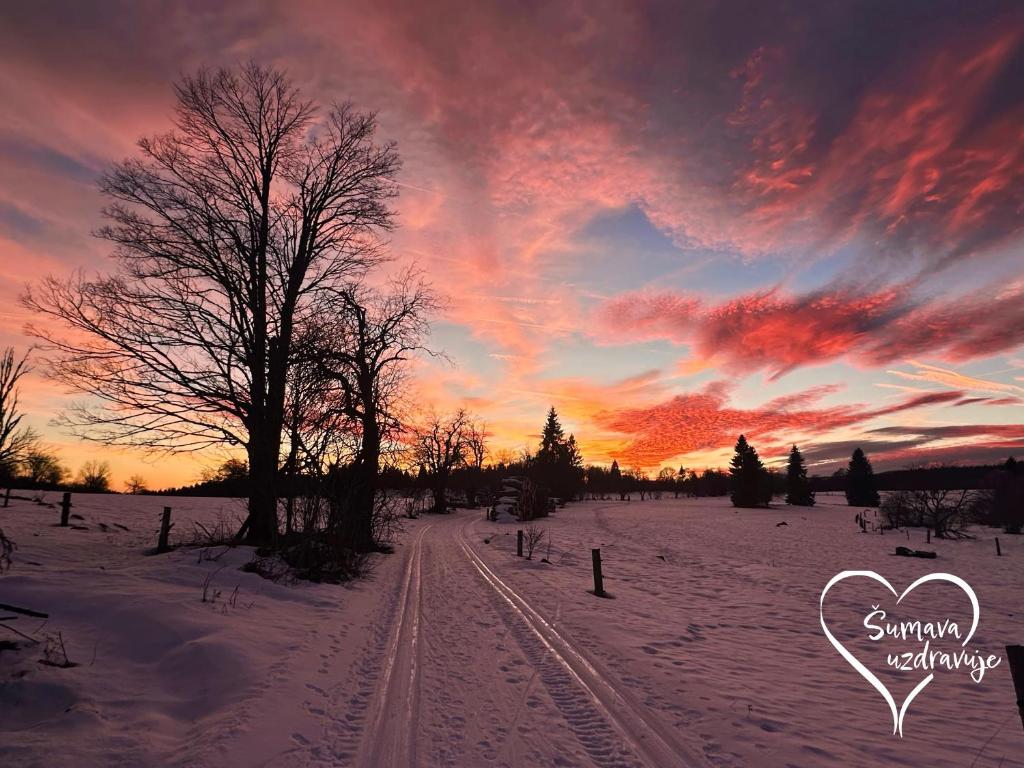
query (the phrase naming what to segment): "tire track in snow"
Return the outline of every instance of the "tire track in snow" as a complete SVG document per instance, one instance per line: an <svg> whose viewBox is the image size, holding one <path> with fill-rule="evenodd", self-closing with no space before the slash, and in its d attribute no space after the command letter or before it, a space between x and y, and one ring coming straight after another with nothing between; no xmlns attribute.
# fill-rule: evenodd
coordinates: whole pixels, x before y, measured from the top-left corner
<svg viewBox="0 0 1024 768"><path fill-rule="evenodd" d="M705 761L679 740L676 733L653 715L630 693L614 686L602 670L570 642L520 595L490 569L475 551L465 535L466 525L458 532L459 543L471 563L507 607L514 620L527 631L515 634L526 654L535 663L552 698L565 715L580 741L596 764L603 766L631 765L633 761L618 747L622 738L647 765L667 768L704 765Z"/></svg>

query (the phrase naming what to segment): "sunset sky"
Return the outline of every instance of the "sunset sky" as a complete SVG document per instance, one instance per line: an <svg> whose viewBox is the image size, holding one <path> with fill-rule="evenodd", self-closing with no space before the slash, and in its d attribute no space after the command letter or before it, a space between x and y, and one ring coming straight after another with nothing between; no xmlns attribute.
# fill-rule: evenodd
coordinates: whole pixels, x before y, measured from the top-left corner
<svg viewBox="0 0 1024 768"><path fill-rule="evenodd" d="M0 18L0 345L28 346L18 295L33 279L78 268L109 270L109 245L90 236L101 220L96 178L111 162L129 156L138 137L169 129L173 82L182 72L252 59L284 68L307 93L324 103L347 100L379 114L381 138L396 138L404 163L392 253L423 268L450 305L434 326L431 344L452 359L417 364L418 400L446 408L464 404L488 421L496 449L533 445L550 404L579 439L587 461L644 467L724 465L740 431L771 461L798 442L818 473L830 473L860 444L881 469L938 461L994 461L1024 450L1024 7L1015 2L537 2L250 2L7 3ZM109 459L118 482L138 471L154 486L190 482L218 456L153 458L80 443L47 424L51 416L74 398L34 373L22 392L30 419L73 470L89 457Z"/></svg>

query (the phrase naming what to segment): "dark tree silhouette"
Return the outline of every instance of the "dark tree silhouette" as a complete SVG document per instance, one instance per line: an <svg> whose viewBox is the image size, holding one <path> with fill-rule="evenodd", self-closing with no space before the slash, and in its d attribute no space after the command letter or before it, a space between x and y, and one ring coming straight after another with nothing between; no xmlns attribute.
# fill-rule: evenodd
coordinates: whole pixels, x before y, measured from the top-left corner
<svg viewBox="0 0 1024 768"><path fill-rule="evenodd" d="M466 434L467 456L465 471L465 484L466 502L469 507L476 507L478 502L478 492L483 481L483 468L487 453L487 439L489 435L485 421L470 423Z"/></svg>
<svg viewBox="0 0 1024 768"><path fill-rule="evenodd" d="M555 408L551 406L542 433L540 448L532 461L533 475L535 480L555 497L564 502L574 498L583 478L583 459L573 434L566 438Z"/></svg>
<svg viewBox="0 0 1024 768"><path fill-rule="evenodd" d="M538 455L538 459L549 459L556 462L559 458L564 442L564 432L554 407L552 406L549 410L545 424L542 431L541 444Z"/></svg>
<svg viewBox="0 0 1024 768"><path fill-rule="evenodd" d="M845 477L846 488L845 495L850 506L858 506L877 507L880 503L880 499L871 465L862 449L858 447L854 451L850 460Z"/></svg>
<svg viewBox="0 0 1024 768"><path fill-rule="evenodd" d="M815 501L815 495L808 478L803 457L796 445L793 445L789 456L787 469L786 484L787 491L786 496L786 504L801 506L813 506Z"/></svg>
<svg viewBox="0 0 1024 768"><path fill-rule="evenodd" d="M24 471L24 478L33 488L42 485L58 485L67 474L67 470L61 465L57 456L42 446L36 446L28 451L22 463Z"/></svg>
<svg viewBox="0 0 1024 768"><path fill-rule="evenodd" d="M307 469L318 474L329 466L347 465L344 487L335 487L332 501L338 512L328 521L341 537L340 544L363 552L375 549L374 518L383 451L398 440L401 426L398 414L409 356L424 349L429 317L439 306L435 295L416 273L408 272L395 279L387 291L376 291L360 285L351 285L336 304L341 313L319 319L302 340L303 363L296 367L292 389L295 401L305 403L299 409L300 416L292 428L292 450L303 455Z"/></svg>
<svg viewBox="0 0 1024 768"><path fill-rule="evenodd" d="M1002 526L1007 533L1020 534L1024 528L1024 474L1019 463L1011 456L996 473L990 482L992 487L986 498L984 517L992 524Z"/></svg>
<svg viewBox="0 0 1024 768"><path fill-rule="evenodd" d="M470 453L467 440L472 420L469 414L462 408L454 413L446 416L432 415L422 424L413 429L413 450L415 460L425 466L434 501L432 511L436 513L443 513L447 511L447 489L452 473L455 469L464 465Z"/></svg>
<svg viewBox="0 0 1024 768"><path fill-rule="evenodd" d="M34 431L29 428L20 426L23 416L19 404L19 381L29 370L27 363L27 355L17 359L12 348L6 348L0 354L0 483L10 483L19 467L37 441Z"/></svg>
<svg viewBox="0 0 1024 768"><path fill-rule="evenodd" d="M375 144L375 116L358 113L346 104L321 113L279 72L251 64L238 71L202 71L176 85L176 118L172 132L139 141L140 157L120 163L104 176L100 187L111 201L104 213L110 223L97 234L115 245L116 274L92 278L80 273L67 280L46 279L23 298L27 307L63 322L72 332L62 336L49 321L33 329L49 350L52 375L102 403L101 409L80 408L65 414L65 423L84 438L184 452L223 443L245 447L251 471L249 514L240 534L256 544L270 542L277 534L277 491L286 395L296 336L310 319L343 310L347 286L381 259L375 233L393 224L387 201L397 192L392 180L400 164L393 144Z"/></svg>
<svg viewBox="0 0 1024 768"><path fill-rule="evenodd" d="M730 495L733 505L739 507L754 507L767 505L771 500L771 480L755 449L747 441L744 435L740 435L736 444L734 456L730 464Z"/></svg>
<svg viewBox="0 0 1024 768"><path fill-rule="evenodd" d="M77 480L78 484L84 491L100 493L109 491L110 475L110 466L106 461L88 460L80 469Z"/></svg>

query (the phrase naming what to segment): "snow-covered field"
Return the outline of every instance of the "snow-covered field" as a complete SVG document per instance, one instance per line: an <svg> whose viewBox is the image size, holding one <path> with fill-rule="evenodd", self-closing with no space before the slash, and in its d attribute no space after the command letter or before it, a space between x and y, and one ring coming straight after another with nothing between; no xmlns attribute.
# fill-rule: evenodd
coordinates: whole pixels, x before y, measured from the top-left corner
<svg viewBox="0 0 1024 768"><path fill-rule="evenodd" d="M530 561L514 557L516 524L487 522L479 511L407 521L393 555L378 557L372 576L349 586L275 584L239 570L251 551L183 548L151 558L161 507L172 506L176 538L188 538L192 521L236 520L243 507L233 500L74 495L77 528L57 528L58 510L17 499L0 512L0 526L18 545L12 571L0 578L0 601L50 613L47 621L22 617L9 625L38 638L61 636L74 668L41 665L42 645L0 652L0 766L527 766L718 765L731 766L1023 766L1024 739L1006 663L988 671L978 685L963 671L940 671L909 707L902 738L892 735L892 717L882 697L832 648L819 625L819 596L825 583L841 569L875 570L901 591L920 575L941 570L964 578L978 594L981 622L968 647L1004 656L1003 645L1024 642L1024 540L1001 535L1003 557L996 557L992 530L978 529L976 541L924 543L924 531L860 534L851 509L823 496L815 509L733 510L724 499L573 504L540 523L547 536ZM829 625L892 689L898 704L923 673L884 672L886 644L865 642L862 619L877 603L893 617L970 620L970 603L949 584L925 584L900 603L874 582L850 580L834 587L825 606ZM608 600L591 595L591 551L601 547ZM896 545L935 549L937 560L892 557ZM0 640L22 640L0 629Z"/></svg>

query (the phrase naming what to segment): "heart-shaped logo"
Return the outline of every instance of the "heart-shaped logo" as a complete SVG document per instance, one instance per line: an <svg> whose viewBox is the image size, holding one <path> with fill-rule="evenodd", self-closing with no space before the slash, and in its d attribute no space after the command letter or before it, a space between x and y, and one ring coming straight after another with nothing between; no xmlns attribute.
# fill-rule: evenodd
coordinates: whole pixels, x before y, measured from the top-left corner
<svg viewBox="0 0 1024 768"><path fill-rule="evenodd" d="M898 709L894 698L885 685L830 632L824 619L824 600L830 589L839 582L852 577L866 577L884 585L897 599L897 605L909 593L922 584L934 581L945 581L956 585L966 593L972 604L973 614L971 629L962 642L962 646L966 647L977 628L980 616L980 606L975 593L968 583L953 574L945 573L934 573L923 576L915 581L899 595L888 580L873 571L850 570L841 572L831 579L823 589L820 599L820 619L822 628L826 636L842 657L880 693L888 704L893 717L893 734L897 733L902 737L902 728L904 717L911 702L933 680L934 674L930 672L908 695Z"/></svg>

